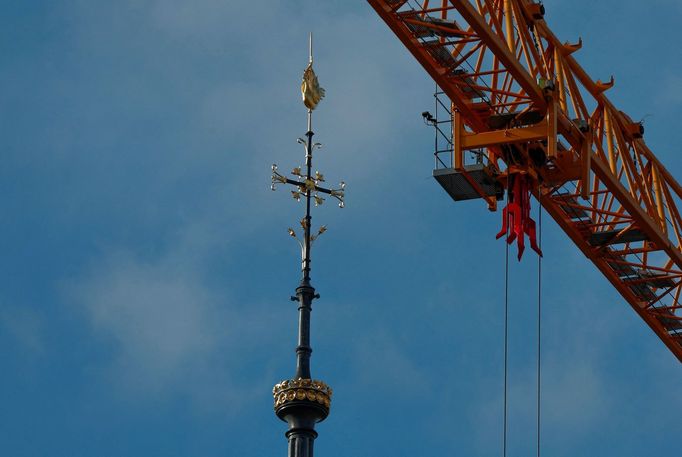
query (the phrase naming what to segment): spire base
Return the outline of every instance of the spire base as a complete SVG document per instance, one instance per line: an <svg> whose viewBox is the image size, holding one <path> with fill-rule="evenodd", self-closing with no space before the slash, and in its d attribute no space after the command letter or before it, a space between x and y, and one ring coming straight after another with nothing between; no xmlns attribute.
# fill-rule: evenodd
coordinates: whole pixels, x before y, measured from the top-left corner
<svg viewBox="0 0 682 457"><path fill-rule="evenodd" d="M314 441L318 435L314 429L316 423L323 421L329 414L332 389L321 381L304 378L298 378L290 380L285 380L275 386L273 392L275 413L282 420L288 423L289 429L285 434L289 442L289 448L288 457L312 457Z"/></svg>

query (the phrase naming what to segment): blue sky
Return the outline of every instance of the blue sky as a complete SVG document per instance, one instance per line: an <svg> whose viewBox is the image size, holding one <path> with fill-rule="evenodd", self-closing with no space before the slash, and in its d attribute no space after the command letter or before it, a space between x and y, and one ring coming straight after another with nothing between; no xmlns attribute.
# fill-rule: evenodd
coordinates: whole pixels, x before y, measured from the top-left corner
<svg viewBox="0 0 682 457"><path fill-rule="evenodd" d="M327 95L315 113L316 138L325 144L315 161L329 179L348 182L347 208L340 210L331 204L316 209L313 222L330 226L314 250L313 282L322 296L313 310L313 373L335 389L331 416L319 427L318 456L500 455L501 429L504 244L494 239L502 216L489 213L481 202L454 204L432 179L432 132L421 123L420 112L431 108L433 83L365 2L171 0L65 1L55 2L2 2L0 6L0 204L2 224L0 275L0 453L4 456L269 456L285 454L284 425L272 414L271 386L293 374L296 312L289 298L298 282L299 252L285 229L296 224L303 209L284 192L269 191L269 165L276 161L284 171L303 163L302 149L294 141L306 128L298 87L307 56L307 31L316 33L316 70ZM546 455L675 455L678 449L674 435L682 400L676 389L682 380L679 363L547 216L543 227L544 323L543 450ZM637 1L545 0L548 22L560 38L586 44L577 56L595 80L617 77L610 99L635 119L645 118L647 143L675 175L682 172L679 146L682 142L682 59L677 31L682 8L675 0ZM531 455L535 441L534 322L537 264L531 252L518 264L512 262L510 296L510 404L509 455Z"/></svg>

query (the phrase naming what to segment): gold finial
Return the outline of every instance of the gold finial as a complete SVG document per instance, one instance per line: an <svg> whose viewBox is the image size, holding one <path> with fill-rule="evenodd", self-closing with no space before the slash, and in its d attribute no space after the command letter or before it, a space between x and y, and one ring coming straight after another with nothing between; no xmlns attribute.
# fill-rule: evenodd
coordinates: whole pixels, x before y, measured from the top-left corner
<svg viewBox="0 0 682 457"><path fill-rule="evenodd" d="M306 107L310 110L314 110L318 104L325 95L325 91L319 84L317 77L314 72L313 67L312 40L312 33L310 33L309 40L309 63L304 72L301 87L302 99Z"/></svg>

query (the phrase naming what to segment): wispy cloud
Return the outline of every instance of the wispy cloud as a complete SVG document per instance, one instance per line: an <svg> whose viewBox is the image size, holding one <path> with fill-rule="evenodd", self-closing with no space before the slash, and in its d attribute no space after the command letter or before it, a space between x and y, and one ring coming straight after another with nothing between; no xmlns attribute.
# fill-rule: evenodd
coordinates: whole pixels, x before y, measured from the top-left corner
<svg viewBox="0 0 682 457"><path fill-rule="evenodd" d="M541 413L544 445L557 450L574 447L581 447L579 443L589 441L598 427L606 421L620 398L617 388L621 383L604 363L608 351L614 349L613 341L627 331L627 320L609 315L595 316L594 310L604 298L604 294L593 294L585 292L569 297L554 298L553 302L545 307L543 323ZM521 346L528 352L520 362L518 352L510 349L508 396L509 406L509 447L529 453L534 450L537 407L536 365L533 354L534 344ZM503 395L501 372L499 378L484 380L480 388L490 393L488 399L471 410L472 420L479 424L476 445L481 452L495 452L501 445L500 439L490 440L489 430L499 431L501 437ZM527 337L532 341L536 336L531 332Z"/></svg>
<svg viewBox="0 0 682 457"><path fill-rule="evenodd" d="M264 370L250 375L249 380L243 377L244 368L250 361L243 357L243 346L247 343L255 353L269 344L267 325L277 315L261 316L259 307L247 306L238 309L223 289L220 293L207 283L204 266L210 257L205 253L216 245L200 237L201 230L188 230L159 255L150 259L123 249L112 249L95 262L86 274L64 282L65 295L85 318L96 343L107 349L101 361L101 383L111 385L121 395L159 400L175 398L179 395L185 396L198 411L234 413L253 396L262 396L263 384L270 381ZM261 322L266 327L254 326L252 322Z"/></svg>
<svg viewBox="0 0 682 457"><path fill-rule="evenodd" d="M659 102L664 103L678 105L682 105L682 76L675 74L669 74L663 78L661 89L658 95Z"/></svg>
<svg viewBox="0 0 682 457"><path fill-rule="evenodd" d="M26 354L39 355L43 353L45 349L44 344L44 319L38 312L30 308L22 308L3 304L0 308L0 332L5 333L11 337Z"/></svg>

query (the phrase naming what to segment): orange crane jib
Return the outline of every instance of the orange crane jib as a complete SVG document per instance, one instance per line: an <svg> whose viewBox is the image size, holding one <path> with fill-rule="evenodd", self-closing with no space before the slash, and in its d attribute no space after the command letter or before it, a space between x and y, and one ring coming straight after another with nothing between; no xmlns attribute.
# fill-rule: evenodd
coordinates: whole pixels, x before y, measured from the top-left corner
<svg viewBox="0 0 682 457"><path fill-rule="evenodd" d="M534 224L529 214L530 193L676 357L682 362L682 219L678 208L682 205L682 187L645 143L643 126L615 107L605 94L615 86L613 77L594 81L579 64L574 55L583 47L582 39L571 43L560 41L547 24L545 7L531 0L367 0L370 5L436 83L447 115L424 113L426 123L431 123L446 140L446 148L436 147L434 177L456 201L480 197L493 212L507 187L513 190L503 221L513 216L511 240L518 239L520 254L527 234L534 242Z"/></svg>
<svg viewBox="0 0 682 457"><path fill-rule="evenodd" d="M508 194L508 202L503 211L503 225L501 231L496 235L497 240L507 234L507 243L512 244L516 239L518 248L518 260L521 260L525 247L525 234L529 237L531 247L538 255L542 256L542 252L537 244L536 237L536 223L530 216L530 189L531 181L526 174L516 174L511 176L513 183Z"/></svg>

